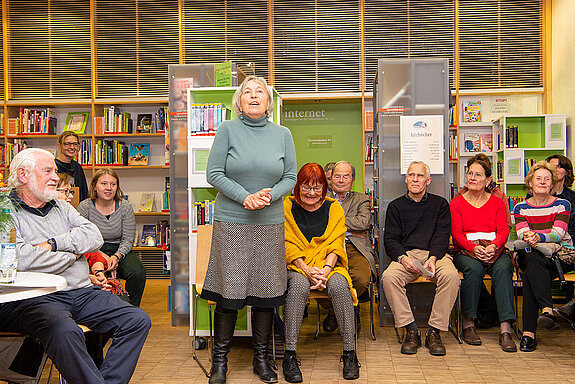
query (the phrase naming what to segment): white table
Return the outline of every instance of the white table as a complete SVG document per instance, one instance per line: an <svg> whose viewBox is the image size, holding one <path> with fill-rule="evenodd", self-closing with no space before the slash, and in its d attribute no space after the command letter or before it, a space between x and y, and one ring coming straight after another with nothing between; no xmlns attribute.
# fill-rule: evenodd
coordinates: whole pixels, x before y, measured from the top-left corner
<svg viewBox="0 0 575 384"><path fill-rule="evenodd" d="M5 283L0 283L0 303L3 303L31 298L45 295L62 290L67 286L66 279L62 276L45 273L31 272L18 272L14 283L7 284Z"/></svg>

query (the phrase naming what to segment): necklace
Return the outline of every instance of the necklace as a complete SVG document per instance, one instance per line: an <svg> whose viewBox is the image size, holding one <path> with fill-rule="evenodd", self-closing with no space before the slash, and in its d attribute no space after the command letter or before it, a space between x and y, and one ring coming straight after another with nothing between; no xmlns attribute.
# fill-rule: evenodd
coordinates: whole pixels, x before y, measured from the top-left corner
<svg viewBox="0 0 575 384"><path fill-rule="evenodd" d="M552 196L548 196L542 201L541 202L536 199L533 195L531 199L534 206L545 206L549 204L550 198L552 198Z"/></svg>
<svg viewBox="0 0 575 384"><path fill-rule="evenodd" d="M488 195L486 200L485 196L486 198L486 194L484 192L480 197L479 199L471 199L471 195L469 194L468 193L465 197L468 202L475 207L478 208L484 204L487 200L489 197Z"/></svg>

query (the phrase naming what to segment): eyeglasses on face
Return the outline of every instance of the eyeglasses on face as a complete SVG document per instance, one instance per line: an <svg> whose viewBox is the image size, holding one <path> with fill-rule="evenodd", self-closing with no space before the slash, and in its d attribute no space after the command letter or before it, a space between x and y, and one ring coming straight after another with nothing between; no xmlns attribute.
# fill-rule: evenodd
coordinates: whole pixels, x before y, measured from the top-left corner
<svg viewBox="0 0 575 384"><path fill-rule="evenodd" d="M322 185L318 185L311 187L312 186L302 184L301 186L301 190L305 193L307 193L311 191L312 190L317 193L321 193L323 189L323 187Z"/></svg>
<svg viewBox="0 0 575 384"><path fill-rule="evenodd" d="M62 188L57 188L56 190L57 192L61 192L65 193L65 195L69 197L73 197L75 195L75 191L70 189Z"/></svg>
<svg viewBox="0 0 575 384"><path fill-rule="evenodd" d="M79 143L77 142L64 142L63 145L65 147L79 147Z"/></svg>
<svg viewBox="0 0 575 384"><path fill-rule="evenodd" d="M342 175L337 174L339 175L334 175L333 174L332 179L337 181L338 180L342 180L347 181L351 179L351 175L348 174Z"/></svg>

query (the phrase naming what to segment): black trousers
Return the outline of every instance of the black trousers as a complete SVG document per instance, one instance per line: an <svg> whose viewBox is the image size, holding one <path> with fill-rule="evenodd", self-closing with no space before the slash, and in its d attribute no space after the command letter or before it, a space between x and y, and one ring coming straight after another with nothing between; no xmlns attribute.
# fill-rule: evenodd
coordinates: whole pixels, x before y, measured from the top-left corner
<svg viewBox="0 0 575 384"><path fill-rule="evenodd" d="M559 276L555 263L551 259L546 257L534 248L529 253L524 250L518 251L518 263L522 271L523 287L523 331L526 331L535 333L537 329L537 319L539 315L539 310L545 307L553 307L551 288L551 281ZM561 262L562 272L567 272L573 270L573 265Z"/></svg>

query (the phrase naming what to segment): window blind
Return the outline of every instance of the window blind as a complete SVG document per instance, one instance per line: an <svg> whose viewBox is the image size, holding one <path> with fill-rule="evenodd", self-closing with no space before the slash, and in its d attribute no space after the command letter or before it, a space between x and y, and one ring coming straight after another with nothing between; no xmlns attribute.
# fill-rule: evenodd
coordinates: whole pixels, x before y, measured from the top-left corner
<svg viewBox="0 0 575 384"><path fill-rule="evenodd" d="M96 7L97 97L122 96L162 96L168 94L168 82L167 65L179 63L178 14L178 0L163 1L141 0L128 0L122 1L98 0Z"/></svg>
<svg viewBox="0 0 575 384"><path fill-rule="evenodd" d="M10 55L11 98L78 97L91 97L90 28L90 6L88 0L77 1L63 0L39 0L25 2L9 1Z"/></svg>
<svg viewBox="0 0 575 384"><path fill-rule="evenodd" d="M323 0L313 1L274 0L274 44L275 82L277 90L291 92L336 91L359 91L359 69L360 63L359 40L359 5L357 1L344 2Z"/></svg>
<svg viewBox="0 0 575 384"><path fill-rule="evenodd" d="M4 85L4 55L3 53L4 51L3 46L4 48L3 29L3 16L2 9L0 6L0 90L0 100L4 100L4 94L5 90Z"/></svg>
<svg viewBox="0 0 575 384"><path fill-rule="evenodd" d="M369 90L377 70L377 59L410 58L421 58L425 57L442 58L448 58L450 67L450 83L453 84L454 26L454 0L420 0L416 1L398 0L365 0L365 30L366 86Z"/></svg>
<svg viewBox="0 0 575 384"><path fill-rule="evenodd" d="M195 1L187 0L184 5L185 21L185 63L200 63L204 62L217 63L229 60L233 61L248 74L254 74L268 78L269 73L268 32L268 0L252 0L239 2L221 0L213 1Z"/></svg>
<svg viewBox="0 0 575 384"><path fill-rule="evenodd" d="M524 0L520 2L515 2L496 0L487 0L479 2L470 0L459 0L460 68L460 88L466 89L477 88L518 87L542 87L542 0Z"/></svg>

